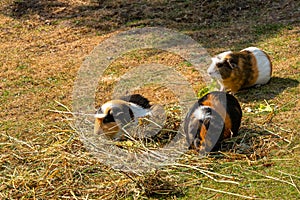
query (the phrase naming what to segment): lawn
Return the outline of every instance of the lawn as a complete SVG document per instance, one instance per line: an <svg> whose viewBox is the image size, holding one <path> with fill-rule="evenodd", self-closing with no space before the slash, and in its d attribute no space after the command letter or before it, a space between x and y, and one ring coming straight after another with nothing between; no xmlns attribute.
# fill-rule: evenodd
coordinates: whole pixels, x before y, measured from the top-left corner
<svg viewBox="0 0 300 200"><path fill-rule="evenodd" d="M1 107L0 138L0 199L300 199L300 193L300 124L299 84L300 80L300 3L295 0L256 1L248 0L242 2L235 0L213 1L203 1L189 0L184 1L144 0L117 1L49 0L1 0L0 5L0 103ZM100 161L84 144L80 136L80 132L74 127L74 116L68 112L73 110L73 89L79 70L96 46L124 31L145 27L156 27L167 28L188 36L199 43L210 56L229 49L237 51L250 46L260 47L269 54L273 63L273 76L269 84L260 87L242 91L235 95L241 103L243 117L239 136L223 141L221 150L206 157L199 157L191 152L186 152L178 162L140 174L115 170L109 165ZM192 64L180 56L166 51L154 49L143 49L128 52L113 60L97 87L95 108L110 99L113 90L121 76L141 65L156 63L172 67L183 75L199 97L206 91L205 85L196 74ZM171 129L178 128L177 100L173 92L166 88L150 84L136 91L167 107L171 120L167 126Z"/></svg>

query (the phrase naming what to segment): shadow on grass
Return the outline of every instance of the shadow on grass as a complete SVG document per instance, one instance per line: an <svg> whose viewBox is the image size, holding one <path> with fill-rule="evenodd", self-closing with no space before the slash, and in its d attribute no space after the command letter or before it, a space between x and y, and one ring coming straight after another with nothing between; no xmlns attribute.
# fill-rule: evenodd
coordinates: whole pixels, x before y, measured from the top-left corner
<svg viewBox="0 0 300 200"><path fill-rule="evenodd" d="M12 4L2 9L2 13L17 19L29 19L34 17L42 23L46 21L51 24L58 24L66 21L73 26L81 26L93 29L100 34L131 27L156 26L161 26L184 31L195 39L200 41L205 47L217 47L222 48L225 46L235 49L239 49L250 43L255 43L262 37L274 34L290 24L296 23L299 17L300 12L298 8L298 4L296 0L273 1L271 0L262 1L248 0L242 2L238 0L208 1L199 1L195 0L181 1L150 1L144 0L140 1L136 0L129 1L123 0L109 1L111 0L98 0L83 2L77 2L69 1L68 3L55 0L33 0L29 1L21 0L15 0Z"/></svg>
<svg viewBox="0 0 300 200"><path fill-rule="evenodd" d="M246 102L268 100L272 99L280 94L285 90L289 88L293 88L298 86L300 82L294 79L288 78L272 77L269 83L265 85L255 88L255 87L240 91L240 92L235 95L239 98L240 102Z"/></svg>

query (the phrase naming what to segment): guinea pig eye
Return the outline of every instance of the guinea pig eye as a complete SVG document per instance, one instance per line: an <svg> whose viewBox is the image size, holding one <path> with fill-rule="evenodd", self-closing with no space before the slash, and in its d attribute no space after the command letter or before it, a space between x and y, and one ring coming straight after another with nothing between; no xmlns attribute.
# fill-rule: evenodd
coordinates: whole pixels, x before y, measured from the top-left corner
<svg viewBox="0 0 300 200"><path fill-rule="evenodd" d="M216 64L217 68L219 68L223 67L223 64L222 63L218 63Z"/></svg>
<svg viewBox="0 0 300 200"><path fill-rule="evenodd" d="M105 124L106 123L115 122L115 120L112 114L112 112L109 112L107 116L103 119L103 123Z"/></svg>

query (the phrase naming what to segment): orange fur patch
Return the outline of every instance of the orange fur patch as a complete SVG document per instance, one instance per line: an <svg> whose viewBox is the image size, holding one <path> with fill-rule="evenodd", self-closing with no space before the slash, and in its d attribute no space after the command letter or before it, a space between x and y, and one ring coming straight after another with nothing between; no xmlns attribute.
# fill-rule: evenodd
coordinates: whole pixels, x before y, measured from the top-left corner
<svg viewBox="0 0 300 200"><path fill-rule="evenodd" d="M209 94L206 100L202 102L204 104L202 105L208 106L214 109L224 120L225 125L224 134L224 139L227 138L231 137L231 133L232 123L229 115L227 114L226 109L223 105L218 99L214 98L214 96L210 94Z"/></svg>
<svg viewBox="0 0 300 200"><path fill-rule="evenodd" d="M200 133L199 132L201 140L200 142L200 146L205 142L206 134L207 134L207 130L204 124L201 126Z"/></svg>
<svg viewBox="0 0 300 200"><path fill-rule="evenodd" d="M239 91L237 90L240 90L243 84L243 81L241 79L235 78L233 78L232 76L228 78L223 80L223 83L226 89L230 89L230 90L233 94L237 92Z"/></svg>
<svg viewBox="0 0 300 200"><path fill-rule="evenodd" d="M238 68L233 68L232 72L228 78L224 79L223 78L223 83L226 89L230 89L232 93L236 93L240 89L249 87L255 85L256 82L258 78L259 73L255 56L250 52L246 51L242 51L240 52L236 52L225 57L225 59L229 59L233 56L238 57L238 64L237 62ZM250 71L247 68L252 70L251 74L244 74L241 72ZM249 54L251 55L249 60Z"/></svg>
<svg viewBox="0 0 300 200"><path fill-rule="evenodd" d="M192 149L197 149L195 150L200 151L204 148L206 147L201 146L207 142L205 138L206 138L207 132L207 130L204 124L202 124L199 134L200 136L200 142L199 146L195 146L195 145L193 142L191 145Z"/></svg>
<svg viewBox="0 0 300 200"><path fill-rule="evenodd" d="M119 132L119 127L116 122L112 122L105 124L103 124L103 119L97 119L99 118L95 119L94 133L97 134L103 134L111 139L113 139Z"/></svg>

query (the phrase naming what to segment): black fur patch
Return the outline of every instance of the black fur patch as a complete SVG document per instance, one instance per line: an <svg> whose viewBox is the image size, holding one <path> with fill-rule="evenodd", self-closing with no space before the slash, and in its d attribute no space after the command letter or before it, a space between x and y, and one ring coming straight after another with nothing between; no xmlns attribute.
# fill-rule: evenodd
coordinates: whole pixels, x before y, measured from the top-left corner
<svg viewBox="0 0 300 200"><path fill-rule="evenodd" d="M122 97L119 99L126 101L131 102L140 106L146 109L149 109L151 107L150 102L148 99L139 94L132 94L134 95L130 95Z"/></svg>
<svg viewBox="0 0 300 200"><path fill-rule="evenodd" d="M134 114L132 110L132 109L129 108L129 114L131 119L134 120Z"/></svg>
<svg viewBox="0 0 300 200"><path fill-rule="evenodd" d="M227 63L231 64L233 66L238 66L239 58L239 56L233 53L229 55L232 55L228 58Z"/></svg>
<svg viewBox="0 0 300 200"><path fill-rule="evenodd" d="M104 124L112 122L116 122L115 121L113 114L111 113L111 109L105 117L104 116L103 122Z"/></svg>
<svg viewBox="0 0 300 200"><path fill-rule="evenodd" d="M225 61L216 64L217 67L220 72L220 73L222 77L222 79L226 79L230 77L232 70L232 69L228 62L226 61L228 60L223 60Z"/></svg>

